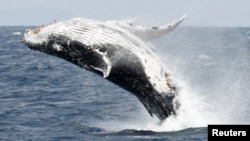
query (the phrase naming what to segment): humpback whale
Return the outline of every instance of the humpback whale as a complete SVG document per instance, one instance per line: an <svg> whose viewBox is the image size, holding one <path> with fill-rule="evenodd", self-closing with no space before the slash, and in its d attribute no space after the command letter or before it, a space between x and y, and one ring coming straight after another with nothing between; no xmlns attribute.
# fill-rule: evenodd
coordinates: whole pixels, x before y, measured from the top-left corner
<svg viewBox="0 0 250 141"><path fill-rule="evenodd" d="M161 120L163 120L169 116L176 114L176 110L179 104L175 97L178 95L178 90L172 79L168 73L164 68L150 46L146 41L148 41L159 37L173 30L187 17L185 15L178 20L164 26L156 27L148 27L136 26L131 23L120 21L107 21L105 22L79 18L74 18L67 21L56 22L33 29L26 29L24 36L23 43L31 49L61 58L78 66L93 72L134 94L147 110L151 116L155 115Z"/></svg>

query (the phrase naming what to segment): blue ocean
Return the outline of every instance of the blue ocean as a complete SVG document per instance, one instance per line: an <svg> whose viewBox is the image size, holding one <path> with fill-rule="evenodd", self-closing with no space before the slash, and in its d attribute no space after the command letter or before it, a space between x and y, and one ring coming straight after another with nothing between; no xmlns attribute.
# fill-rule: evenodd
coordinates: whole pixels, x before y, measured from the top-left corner
<svg viewBox="0 0 250 141"><path fill-rule="evenodd" d="M2 26L0 29L0 140L4 140L8 141L17 140L23 141L30 140L38 141L51 140L84 140L89 141L93 140L108 141L112 140L127 141L207 141L207 124L250 124L250 28L246 27L181 27L161 38L157 39L150 43L154 50L160 57L178 84L180 88L179 100L181 105L177 116L171 117L161 122L155 117L151 117L134 95L111 83L104 78L56 57L51 56L35 51L31 50L22 43L23 34L26 28L31 28L33 27L13 26Z"/></svg>

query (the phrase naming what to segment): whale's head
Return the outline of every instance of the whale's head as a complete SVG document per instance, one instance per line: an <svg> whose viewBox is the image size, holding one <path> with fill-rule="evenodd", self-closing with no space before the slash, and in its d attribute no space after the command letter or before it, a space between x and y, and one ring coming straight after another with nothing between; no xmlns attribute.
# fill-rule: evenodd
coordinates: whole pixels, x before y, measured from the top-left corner
<svg viewBox="0 0 250 141"><path fill-rule="evenodd" d="M32 29L26 29L24 34L23 43L31 49L61 58L72 63L84 68L95 72L106 77L108 76L111 68L109 60L106 59L107 49L106 44L88 44L88 42L90 37L83 36L84 32L78 32L74 31L74 27L78 26L71 26L70 24L74 25L74 19L68 23L62 22L54 23L44 26L39 27ZM85 28L84 23L78 31Z"/></svg>
<svg viewBox="0 0 250 141"><path fill-rule="evenodd" d="M107 52L105 45L109 44L113 44L113 40L108 40L106 41L105 36L103 36L106 32L106 28L99 24L99 22L95 22L88 20L75 18L68 21L60 22L56 22L45 25L32 29L26 29L24 34L23 43L31 49L35 50L59 57L65 59L65 55L71 55L72 58L81 56L82 59L86 55L96 54L103 55ZM101 42L105 41L104 43ZM62 55L64 56L59 56Z"/></svg>
<svg viewBox="0 0 250 141"><path fill-rule="evenodd" d="M51 38L53 34L53 33L56 29L56 23L53 23L45 26L41 26L33 29L26 29L24 34L23 43L29 47L30 48L34 50L40 51L43 52L47 52L48 50L53 51L51 50L55 51L56 47L53 48L49 43L50 41L51 43Z"/></svg>

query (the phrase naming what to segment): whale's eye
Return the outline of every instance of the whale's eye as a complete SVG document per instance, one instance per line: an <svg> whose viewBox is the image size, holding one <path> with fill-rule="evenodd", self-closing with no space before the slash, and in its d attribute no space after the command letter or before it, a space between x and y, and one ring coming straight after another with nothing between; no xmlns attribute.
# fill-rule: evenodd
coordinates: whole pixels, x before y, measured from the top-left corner
<svg viewBox="0 0 250 141"><path fill-rule="evenodd" d="M104 53L107 52L107 47L103 46L104 47L100 47L99 50L99 51Z"/></svg>

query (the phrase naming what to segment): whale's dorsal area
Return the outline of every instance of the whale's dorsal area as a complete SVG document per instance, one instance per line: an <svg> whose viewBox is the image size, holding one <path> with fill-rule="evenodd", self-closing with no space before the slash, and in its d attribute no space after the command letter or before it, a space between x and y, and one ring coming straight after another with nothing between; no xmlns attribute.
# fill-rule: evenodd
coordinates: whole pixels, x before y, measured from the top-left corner
<svg viewBox="0 0 250 141"><path fill-rule="evenodd" d="M156 38L158 38L172 31L177 27L185 20L187 16L185 15L179 19L172 22L163 26L156 27L156 26L151 27L137 26L130 22L122 21L107 21L116 24L121 27L129 31L137 36L143 40L148 41L148 40L152 40Z"/></svg>
<svg viewBox="0 0 250 141"><path fill-rule="evenodd" d="M165 26L159 27L145 27L133 26L129 24L125 24L114 22L107 22L95 21L86 19L76 18L66 21L53 23L30 30L30 29L25 31L23 42L30 48L51 55L61 58L78 66L86 69L104 77L108 80L134 94L144 106L151 115L156 115L161 121L171 115L175 114L178 103L175 98L178 93L176 86L173 82L171 77L162 64L160 60L145 41L159 37L169 32L178 26L185 18L185 16L178 20Z"/></svg>

